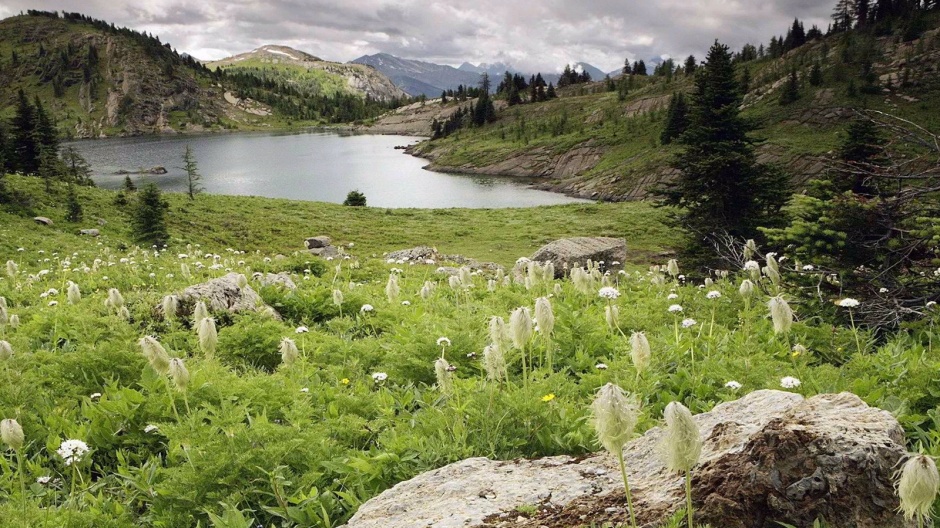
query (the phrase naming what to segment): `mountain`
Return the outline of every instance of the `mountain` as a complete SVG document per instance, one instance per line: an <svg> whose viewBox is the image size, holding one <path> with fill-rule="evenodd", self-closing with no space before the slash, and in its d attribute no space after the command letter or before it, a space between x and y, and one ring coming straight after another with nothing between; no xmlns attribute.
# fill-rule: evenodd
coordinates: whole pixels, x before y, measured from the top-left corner
<svg viewBox="0 0 940 528"><path fill-rule="evenodd" d="M383 101L407 97L406 93L396 86L388 77L367 65L326 61L310 54L286 46L266 45L251 51L216 61L207 62L206 66L213 70L219 69L252 73L265 78L274 78L312 93L327 95L346 93L372 97Z"/></svg>
<svg viewBox="0 0 940 528"><path fill-rule="evenodd" d="M592 80L597 81L604 79L606 75L603 71L596 67L588 63L582 62L578 62L572 67L577 71L586 71L590 75Z"/></svg>
<svg viewBox="0 0 940 528"><path fill-rule="evenodd" d="M404 91L413 96L424 95L430 97L439 97L444 90L455 89L460 85L469 86L478 86L480 79L480 72L462 70L445 65L440 65L423 61L404 59L384 53L358 57L352 63L369 65L385 75Z"/></svg>
<svg viewBox="0 0 940 528"><path fill-rule="evenodd" d="M507 70L511 73L516 73L519 71L506 64L499 62L491 64L483 63L476 65L466 62L465 62L458 67L459 70L471 72L479 74L486 73L492 77L501 77Z"/></svg>

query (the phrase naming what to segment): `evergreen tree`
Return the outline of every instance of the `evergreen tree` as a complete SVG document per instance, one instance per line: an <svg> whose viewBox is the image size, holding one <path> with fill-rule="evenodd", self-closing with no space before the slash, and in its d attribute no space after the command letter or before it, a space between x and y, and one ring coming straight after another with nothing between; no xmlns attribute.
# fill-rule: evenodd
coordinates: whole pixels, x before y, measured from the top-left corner
<svg viewBox="0 0 940 528"><path fill-rule="evenodd" d="M555 89L552 83L550 82L547 89L546 94L546 98L549 99L553 99L557 97L557 94Z"/></svg>
<svg viewBox="0 0 940 528"><path fill-rule="evenodd" d="M787 105L794 102L800 98L799 83L797 73L795 68L791 68L788 78L782 89L779 99L779 103L782 105Z"/></svg>
<svg viewBox="0 0 940 528"><path fill-rule="evenodd" d="M342 204L346 206L363 207L367 206L367 200L365 195L361 192L357 190L353 190L348 193L346 198Z"/></svg>
<svg viewBox="0 0 940 528"><path fill-rule="evenodd" d="M739 82L741 94L745 95L750 91L751 78L749 68L745 66L742 70L741 73Z"/></svg>
<svg viewBox="0 0 940 528"><path fill-rule="evenodd" d="M694 55L691 55L686 58L684 65L684 73L686 76L690 76L694 74L697 66L697 63Z"/></svg>
<svg viewBox="0 0 940 528"><path fill-rule="evenodd" d="M815 61L812 67L809 79L809 84L815 87L821 85L823 81L822 75L821 68L819 61Z"/></svg>
<svg viewBox="0 0 940 528"><path fill-rule="evenodd" d="M203 189L200 183L201 177L199 173L196 161L190 145L187 144L182 158L184 164L183 169L187 175L187 194L191 200L195 200L196 195L203 191Z"/></svg>
<svg viewBox="0 0 940 528"><path fill-rule="evenodd" d="M48 149L57 155L59 146L58 133L54 122L50 115L46 112L38 96L36 96L34 101L35 121L35 137L40 149Z"/></svg>
<svg viewBox="0 0 940 528"><path fill-rule="evenodd" d="M52 182L61 177L65 170L65 168L55 151L50 148L43 148L40 153L40 160L37 172L38 176L43 179L46 192L51 194L52 190Z"/></svg>
<svg viewBox="0 0 940 528"><path fill-rule="evenodd" d="M441 104L444 105L447 103L447 94L446 90L442 92L441 99Z"/></svg>
<svg viewBox="0 0 940 528"><path fill-rule="evenodd" d="M678 140L686 149L675 158L673 165L679 172L679 177L657 189L665 205L680 207L672 220L685 230L686 238L681 253L694 264L705 264L714 260L709 248L713 237L726 234L738 239L753 238L759 235L758 226L765 224L770 216L778 211L785 198L787 188L781 173L757 164L752 142L746 134L754 127L738 114L741 98L729 48L716 41L709 51L706 61L697 73L689 107L688 127Z"/></svg>
<svg viewBox="0 0 940 528"><path fill-rule="evenodd" d="M83 207L79 201L73 184L69 182L67 191L66 204L67 211L66 216L66 220L73 223L82 221L83 215Z"/></svg>
<svg viewBox="0 0 940 528"><path fill-rule="evenodd" d="M138 189L137 188L133 181L128 174L125 176L124 185L124 190L128 192L134 192Z"/></svg>
<svg viewBox="0 0 940 528"><path fill-rule="evenodd" d="M36 123L35 109L29 102L21 88L17 95L17 105L14 117L11 122L11 149L12 159L10 164L12 168L25 174L35 174L39 168L40 149L35 135Z"/></svg>
<svg viewBox="0 0 940 528"><path fill-rule="evenodd" d="M884 150L885 141L875 123L868 119L860 119L852 122L847 129L847 136L839 150L839 159L847 166L848 170L843 171L832 181L838 192L849 191L859 196L870 197L876 194L877 190L867 180L866 170L855 171L854 168L865 169L881 165L883 160L878 157Z"/></svg>
<svg viewBox="0 0 940 528"><path fill-rule="evenodd" d="M132 221L134 236L138 241L160 246L166 243L169 238L166 220L169 205L164 201L160 190L154 183L149 182L138 195L136 205L132 215Z"/></svg>
<svg viewBox="0 0 940 528"><path fill-rule="evenodd" d="M78 185L89 186L95 186L91 178L91 170L88 163L75 148L71 146L67 146L62 150L61 157L65 167L65 172L70 182Z"/></svg>
<svg viewBox="0 0 940 528"><path fill-rule="evenodd" d="M665 127L660 138L663 145L671 143L673 139L679 138L686 129L688 125L688 110L684 94L680 92L672 96L668 110Z"/></svg>

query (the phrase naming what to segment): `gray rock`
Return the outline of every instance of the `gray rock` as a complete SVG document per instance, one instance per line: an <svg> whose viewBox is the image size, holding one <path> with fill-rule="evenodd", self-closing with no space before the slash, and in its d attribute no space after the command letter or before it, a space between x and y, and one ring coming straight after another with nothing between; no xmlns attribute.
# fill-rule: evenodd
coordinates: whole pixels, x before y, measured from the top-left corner
<svg viewBox="0 0 940 528"><path fill-rule="evenodd" d="M309 253L313 255L323 257L323 258L330 257L335 257L339 255L339 250L334 246L324 246L326 247L313 248L309 249Z"/></svg>
<svg viewBox="0 0 940 528"><path fill-rule="evenodd" d="M34 217L34 221L40 224L48 226L52 226L54 222L50 219L46 217L36 216L38 217Z"/></svg>
<svg viewBox="0 0 940 528"><path fill-rule="evenodd" d="M326 247L331 246L331 238L327 236L318 236L305 239L305 244L307 249L323 248Z"/></svg>
<svg viewBox="0 0 940 528"><path fill-rule="evenodd" d="M97 223L99 226L103 226L107 224L107 222L105 219L101 218L99 218L98 220L97 218Z"/></svg>
<svg viewBox="0 0 940 528"><path fill-rule="evenodd" d="M290 290L296 290L297 287L288 273L284 272L273 274L275 273L265 273L257 272L252 275L262 286L278 285Z"/></svg>
<svg viewBox="0 0 940 528"><path fill-rule="evenodd" d="M190 316L193 312L196 302L203 301L210 311L235 313L247 311L273 311L263 301L256 291L247 285L243 288L238 286L238 273L230 273L225 276L207 281L207 282L187 287L183 291L176 294L179 299L177 316L184 317ZM162 307L158 306L154 311L161 314Z"/></svg>
<svg viewBox="0 0 940 528"><path fill-rule="evenodd" d="M96 237L100 235L100 231L97 229L83 229L78 232L82 235L93 236L91 237Z"/></svg>
<svg viewBox="0 0 940 528"><path fill-rule="evenodd" d="M399 250L388 253L387 259L412 261L418 262L429 259L438 260L440 257L436 249L428 246L418 246L413 248Z"/></svg>
<svg viewBox="0 0 940 528"><path fill-rule="evenodd" d="M891 476L905 449L901 427L889 412L869 407L853 394L820 395L806 400L794 393L762 389L695 417L705 441L700 462L693 472L693 494L697 522L723 528L778 528L777 520L797 526L812 526L815 517L824 517L833 528L907 528L915 526L898 514ZM626 524L627 516L619 470L614 457L605 453L583 458L560 456L532 460L498 461L475 457L431 471L397 485L363 504L347 524L347 528L458 528L488 526L549 526ZM655 452L663 431L656 427L626 446L625 457L639 526L646 528L658 526L684 503L683 476L667 471ZM518 505L538 505L541 512L531 518L515 519Z"/></svg>
<svg viewBox="0 0 940 528"><path fill-rule="evenodd" d="M478 270L494 272L498 269L503 269L501 265L494 263L481 261L459 255L447 255L438 253L436 249L428 246L418 246L413 248L398 250L387 254L385 258L395 260L402 260L408 262L412 262L423 263L427 260L432 260L436 263L443 262L448 262L468 267L472 270ZM456 271L453 272L447 271L448 274L456 274ZM453 268L446 268L449 270Z"/></svg>
<svg viewBox="0 0 940 528"><path fill-rule="evenodd" d="M556 279L564 276L566 268L578 263L583 266L589 259L595 262L605 262L600 267L601 271L616 269L612 262L624 263L626 256L626 243L624 239L618 238L596 237L577 237L557 240L542 247L532 255L531 260L542 262L551 261L554 265Z"/></svg>

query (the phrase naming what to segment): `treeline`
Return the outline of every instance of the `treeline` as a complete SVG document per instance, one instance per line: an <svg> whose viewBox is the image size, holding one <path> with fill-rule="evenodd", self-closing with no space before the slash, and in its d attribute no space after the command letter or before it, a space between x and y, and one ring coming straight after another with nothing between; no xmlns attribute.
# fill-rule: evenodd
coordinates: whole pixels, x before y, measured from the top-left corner
<svg viewBox="0 0 940 528"><path fill-rule="evenodd" d="M497 86L496 93L499 96L504 96L507 100L510 107L519 104L545 101L557 97L556 90L552 83L546 83L540 73L530 76L528 83L523 75L517 73L515 74L506 71L502 80Z"/></svg>

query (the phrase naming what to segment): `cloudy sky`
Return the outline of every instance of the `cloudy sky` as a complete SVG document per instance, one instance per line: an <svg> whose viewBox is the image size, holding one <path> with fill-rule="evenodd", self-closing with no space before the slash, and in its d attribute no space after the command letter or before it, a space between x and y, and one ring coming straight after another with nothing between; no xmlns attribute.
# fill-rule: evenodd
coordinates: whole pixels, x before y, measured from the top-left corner
<svg viewBox="0 0 940 528"><path fill-rule="evenodd" d="M0 5L0 19L28 9L76 11L152 34L199 59L218 59L269 44L287 45L330 60L347 61L378 52L456 66L463 62L504 62L524 71L557 71L566 64L584 60L606 71L621 67L625 58L702 56L715 38L737 49L746 42L766 42L771 35L783 33L795 16L805 21L807 30L814 22L825 30L834 0L478 0L442 2L411 0L4 0Z"/></svg>

